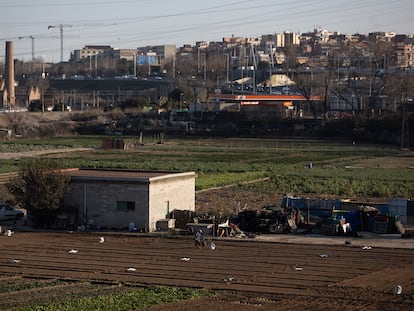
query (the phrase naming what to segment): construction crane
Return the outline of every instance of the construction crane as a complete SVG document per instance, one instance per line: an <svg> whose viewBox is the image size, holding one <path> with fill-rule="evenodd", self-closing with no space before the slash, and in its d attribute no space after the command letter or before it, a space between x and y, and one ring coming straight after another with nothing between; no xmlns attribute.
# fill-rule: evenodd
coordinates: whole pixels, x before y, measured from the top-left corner
<svg viewBox="0 0 414 311"><path fill-rule="evenodd" d="M49 24L48 29L57 28L61 29L60 30L60 41L61 57L60 61L63 62L63 29L66 27L71 27L74 25L66 24L61 24L57 25L50 25Z"/></svg>
<svg viewBox="0 0 414 311"><path fill-rule="evenodd" d="M31 39L31 43L32 57L32 61L36 60L35 59L34 46L34 41L35 37L32 35L28 36L21 36L17 38L20 39L29 38Z"/></svg>

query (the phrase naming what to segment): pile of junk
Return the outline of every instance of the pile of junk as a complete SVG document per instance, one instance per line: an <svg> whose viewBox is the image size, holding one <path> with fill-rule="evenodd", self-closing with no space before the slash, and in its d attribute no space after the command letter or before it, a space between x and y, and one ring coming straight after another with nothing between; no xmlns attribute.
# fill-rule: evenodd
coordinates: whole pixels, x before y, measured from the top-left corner
<svg viewBox="0 0 414 311"><path fill-rule="evenodd" d="M329 235L337 235L360 236L361 232L371 232L381 234L400 234L404 237L413 237L413 231L408 230L410 218L411 214L414 210L414 202L407 199L400 199L398 209L401 214L401 205L406 206L402 215L397 214L391 199L389 203L374 203L369 204L347 200L333 199L306 198L290 196L284 196L281 206L266 206L259 210L243 210L229 217L224 223L212 224L212 234L217 236L240 237L253 237L257 234L291 233L302 234L311 233Z"/></svg>

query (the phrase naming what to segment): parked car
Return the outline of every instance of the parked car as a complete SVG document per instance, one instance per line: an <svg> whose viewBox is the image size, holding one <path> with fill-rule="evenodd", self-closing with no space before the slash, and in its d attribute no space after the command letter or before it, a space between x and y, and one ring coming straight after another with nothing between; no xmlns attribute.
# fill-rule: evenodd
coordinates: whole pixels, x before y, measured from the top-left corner
<svg viewBox="0 0 414 311"><path fill-rule="evenodd" d="M3 202L0 202L0 221L14 221L20 219L24 216L24 213L20 210L14 208L7 203Z"/></svg>

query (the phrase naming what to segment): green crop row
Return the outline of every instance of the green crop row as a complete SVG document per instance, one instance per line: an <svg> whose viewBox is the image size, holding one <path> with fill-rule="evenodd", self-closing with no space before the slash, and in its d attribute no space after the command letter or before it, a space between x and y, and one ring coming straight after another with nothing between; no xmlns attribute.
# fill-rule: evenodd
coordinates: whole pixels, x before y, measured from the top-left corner
<svg viewBox="0 0 414 311"><path fill-rule="evenodd" d="M213 293L205 290L191 289L187 288L183 289L179 288L159 287L158 286L149 288L107 295L103 295L96 297L87 297L71 299L42 305L30 306L14 309L14 311L72 311L85 310L116 311L126 311L140 309L159 304L165 304L185 300L206 297Z"/></svg>
<svg viewBox="0 0 414 311"><path fill-rule="evenodd" d="M390 197L414 197L414 181L409 176L406 180L401 176L396 176L397 178L368 179L348 178L345 176L330 176L320 177L303 175L303 176L288 174L286 175L277 175L273 176L268 180L259 183L239 185L240 189L259 192L280 193L282 194L291 193L326 194L340 196L365 197L379 197L383 198Z"/></svg>
<svg viewBox="0 0 414 311"><path fill-rule="evenodd" d="M15 278L10 280L10 282L4 281L0 283L0 293L4 293L22 291L31 289L36 288L52 287L60 284L64 284L64 281L54 280L34 281L29 279Z"/></svg>
<svg viewBox="0 0 414 311"><path fill-rule="evenodd" d="M63 137L48 138L36 139L25 139L14 141L1 143L6 149L7 146L14 146L14 148L18 148L19 144L23 148L29 146L38 146L41 148L45 149L45 146L49 146L49 148L74 147L98 147L102 146L103 137L97 136L79 135L81 136Z"/></svg>
<svg viewBox="0 0 414 311"><path fill-rule="evenodd" d="M84 152L60 154L60 158L70 167L122 169L126 170L171 171L193 171L197 173L196 188L203 189L244 183L253 180L270 177L269 181L245 187L256 187L256 191L270 191L283 194L287 192L363 196L413 196L414 174L405 168L388 169L377 167L358 168L354 163L375 157L379 162L381 157L398 154L398 150L375 146L313 140L237 139L189 139L169 140L167 144L147 144L126 150L101 149L97 148ZM52 139L41 142L49 147L54 146L82 146L101 145L102 137L78 136L74 137ZM18 171L18 160L0 160L1 172ZM313 169L307 168L311 162Z"/></svg>

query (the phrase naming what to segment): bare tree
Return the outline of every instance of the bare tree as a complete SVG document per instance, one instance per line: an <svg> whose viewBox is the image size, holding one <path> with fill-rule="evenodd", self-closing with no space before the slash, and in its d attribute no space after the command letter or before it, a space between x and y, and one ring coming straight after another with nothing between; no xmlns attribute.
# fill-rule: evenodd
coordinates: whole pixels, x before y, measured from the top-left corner
<svg viewBox="0 0 414 311"><path fill-rule="evenodd" d="M314 99L314 94L316 89L320 89L316 79L315 80L312 72L307 72L301 71L298 67L293 75L293 80L295 81L297 89L305 99L312 113L314 118L316 119L318 114L317 113L316 103Z"/></svg>

